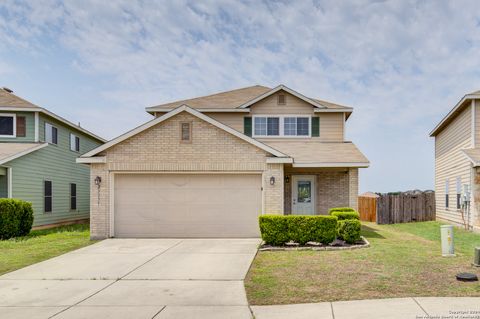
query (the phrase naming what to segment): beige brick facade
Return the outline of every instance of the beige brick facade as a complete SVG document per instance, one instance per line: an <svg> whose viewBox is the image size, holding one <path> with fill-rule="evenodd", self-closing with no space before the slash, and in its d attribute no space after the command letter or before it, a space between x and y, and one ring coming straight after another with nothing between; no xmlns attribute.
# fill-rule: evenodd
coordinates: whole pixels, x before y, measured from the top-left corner
<svg viewBox="0 0 480 319"><path fill-rule="evenodd" d="M294 169L290 168L285 170L285 176L288 176L288 182L285 180L284 187L285 191L284 196L284 207L285 214L292 214L292 175L315 175L316 201L315 205L317 214L323 215L328 214L328 209L335 207L352 207L357 209L356 197L358 193L358 169L335 169L331 168L323 169Z"/></svg>
<svg viewBox="0 0 480 319"><path fill-rule="evenodd" d="M284 173L284 164L268 164L267 159L272 157L271 154L187 112L182 112L113 146L100 154L106 158L106 163L91 164L91 238L104 238L113 235L110 228L112 217L113 190L115 173L163 173L167 172L216 173L257 173L263 176L263 197L262 207L263 213L272 214L291 213L291 185L285 182L285 175L290 176L295 173L317 175L317 212L325 215L330 207L349 206L356 207L356 198L358 191L358 169L298 169L293 172L290 164ZM180 143L180 125L185 122L192 123L192 143ZM99 187L93 182L98 175L102 181ZM274 182L270 182L273 176Z"/></svg>
<svg viewBox="0 0 480 319"><path fill-rule="evenodd" d="M269 153L226 132L190 114L184 112L173 117L112 147L101 154L106 157L106 164L91 164L91 238L104 238L110 236L110 182L114 177L114 173L129 172L207 172L256 172L264 175L264 209L265 213L279 214L283 213L283 164L266 164L267 157L272 157ZM180 124L184 122L192 123L192 143L180 143ZM99 189L93 182L97 175L101 177L102 181ZM270 186L270 179L273 175L277 182Z"/></svg>

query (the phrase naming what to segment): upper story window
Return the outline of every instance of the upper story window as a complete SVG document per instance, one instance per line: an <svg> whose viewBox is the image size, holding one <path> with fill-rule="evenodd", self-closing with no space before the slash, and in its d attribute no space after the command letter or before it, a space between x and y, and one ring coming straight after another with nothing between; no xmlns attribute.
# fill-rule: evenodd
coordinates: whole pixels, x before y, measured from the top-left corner
<svg viewBox="0 0 480 319"><path fill-rule="evenodd" d="M70 150L72 151L79 152L80 150L80 138L77 136L73 134L70 134Z"/></svg>
<svg viewBox="0 0 480 319"><path fill-rule="evenodd" d="M45 141L48 143L54 144L58 144L58 129L50 124L49 123L45 123Z"/></svg>
<svg viewBox="0 0 480 319"><path fill-rule="evenodd" d="M306 116L254 116L254 137L311 137L310 121L310 117Z"/></svg>
<svg viewBox="0 0 480 319"><path fill-rule="evenodd" d="M286 105L286 95L284 94L278 94L277 97L277 104L280 105Z"/></svg>
<svg viewBox="0 0 480 319"><path fill-rule="evenodd" d="M0 137L15 137L16 135L16 115L14 114L0 114Z"/></svg>
<svg viewBox="0 0 480 319"><path fill-rule="evenodd" d="M191 141L192 136L192 132L191 123L189 122L182 122L184 123L180 123L180 130L181 138L181 142L186 143L192 142Z"/></svg>

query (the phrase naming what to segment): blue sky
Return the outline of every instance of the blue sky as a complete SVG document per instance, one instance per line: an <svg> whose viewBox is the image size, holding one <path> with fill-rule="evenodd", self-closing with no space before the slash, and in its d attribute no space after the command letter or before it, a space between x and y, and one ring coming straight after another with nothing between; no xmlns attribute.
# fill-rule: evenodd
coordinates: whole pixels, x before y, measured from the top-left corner
<svg viewBox="0 0 480 319"><path fill-rule="evenodd" d="M361 171L360 191L393 191L417 188L433 189L433 141L427 134L464 94L480 89L480 4L476 1L298 1L294 2L226 1L69 1L41 0L28 2L4 0L0 4L0 86L7 86L20 95L109 139L149 119L144 107L171 101L257 84L272 86L284 84L306 95L352 106L356 109L348 122L347 134L371 160L371 167Z"/></svg>

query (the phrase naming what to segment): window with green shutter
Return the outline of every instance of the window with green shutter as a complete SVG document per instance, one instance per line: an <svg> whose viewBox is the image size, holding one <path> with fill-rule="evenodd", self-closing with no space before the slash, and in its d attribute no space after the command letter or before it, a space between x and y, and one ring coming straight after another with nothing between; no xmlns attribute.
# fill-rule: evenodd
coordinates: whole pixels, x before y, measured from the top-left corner
<svg viewBox="0 0 480 319"><path fill-rule="evenodd" d="M312 137L319 137L320 133L319 128L320 124L319 123L319 117L312 117Z"/></svg>
<svg viewBox="0 0 480 319"><path fill-rule="evenodd" d="M251 137L252 135L252 118L250 117L244 117L244 134Z"/></svg>

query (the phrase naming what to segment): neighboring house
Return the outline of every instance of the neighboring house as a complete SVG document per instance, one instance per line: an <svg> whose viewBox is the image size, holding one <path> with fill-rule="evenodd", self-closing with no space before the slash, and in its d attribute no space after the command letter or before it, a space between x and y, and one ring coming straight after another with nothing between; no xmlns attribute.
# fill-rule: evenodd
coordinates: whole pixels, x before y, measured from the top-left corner
<svg viewBox="0 0 480 319"><path fill-rule="evenodd" d="M104 143L103 139L72 123L56 115L13 94L11 90L4 88L0 90L0 197L7 198L16 198L32 202L34 213L34 226L46 225L85 219L89 218L90 195L89 190L89 167L85 165L79 165L75 161L78 156Z"/></svg>
<svg viewBox="0 0 480 319"><path fill-rule="evenodd" d="M262 214L327 214L329 208L337 206L357 206L358 184L358 168L370 166L368 160L351 142L345 141L345 123L352 112L352 108L306 97L282 85L272 89L260 85L147 108L154 119L81 156L76 162L90 164L92 185L91 194L91 236L97 238L114 237L259 237L258 216Z"/></svg>
<svg viewBox="0 0 480 319"><path fill-rule="evenodd" d="M429 135L435 138L435 179L436 213L437 218L456 224L466 225L471 229L480 230L480 107L480 90L464 96L433 130ZM471 193L469 205L464 205L463 194Z"/></svg>

